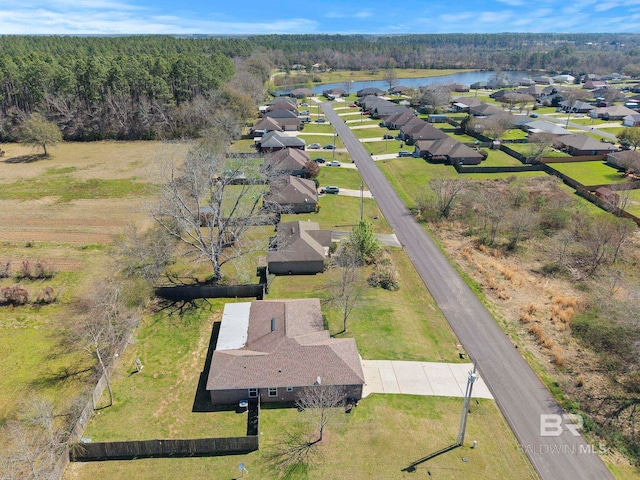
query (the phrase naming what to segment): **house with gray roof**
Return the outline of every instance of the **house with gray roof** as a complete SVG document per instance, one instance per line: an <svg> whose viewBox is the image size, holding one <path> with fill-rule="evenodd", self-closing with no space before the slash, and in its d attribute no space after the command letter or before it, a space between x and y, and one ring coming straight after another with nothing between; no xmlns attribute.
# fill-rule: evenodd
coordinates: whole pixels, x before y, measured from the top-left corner
<svg viewBox="0 0 640 480"><path fill-rule="evenodd" d="M330 258L331 230L321 230L317 222L298 221L278 224L277 235L270 241L270 249L266 257L268 272L277 275L300 274L313 274L322 273L325 268L325 261Z"/></svg>
<svg viewBox="0 0 640 480"><path fill-rule="evenodd" d="M258 140L257 145L260 152L273 152L287 148L294 148L304 150L307 143L302 139L276 131L271 131L264 135L262 138Z"/></svg>
<svg viewBox="0 0 640 480"><path fill-rule="evenodd" d="M489 116L504 112L503 110L493 105L490 105L485 103L481 103L480 105L469 108L469 113L475 116Z"/></svg>
<svg viewBox="0 0 640 480"><path fill-rule="evenodd" d="M422 124L415 123L415 128L405 129L403 135L404 140L409 146L421 140L435 140L445 138L451 138L441 130L426 122Z"/></svg>
<svg viewBox="0 0 640 480"><path fill-rule="evenodd" d="M308 88L298 88L293 90L289 93L290 97L299 98L310 97L315 95L314 91Z"/></svg>
<svg viewBox="0 0 640 480"><path fill-rule="evenodd" d="M640 113L634 113L628 115L623 118L623 126L628 127L636 127L640 126Z"/></svg>
<svg viewBox="0 0 640 480"><path fill-rule="evenodd" d="M265 117L260 120L253 125L250 132L254 137L261 137L267 133L273 131L277 131L281 132L285 130L284 129L277 120L269 117Z"/></svg>
<svg viewBox="0 0 640 480"><path fill-rule="evenodd" d="M555 144L572 155L577 156L585 156L606 154L619 150L613 145L598 141L587 135L579 134L573 134L571 135L563 135L556 138Z"/></svg>
<svg viewBox="0 0 640 480"><path fill-rule="evenodd" d="M442 138L435 140L423 140L416 142L415 147L417 154L431 162L436 163L450 163L456 165L479 165L484 158L479 152L448 136Z"/></svg>
<svg viewBox="0 0 640 480"><path fill-rule="evenodd" d="M601 118L605 120L623 120L626 116L631 115L637 115L638 112L627 107L622 105L615 105L601 108L597 108L590 113L593 118Z"/></svg>
<svg viewBox="0 0 640 480"><path fill-rule="evenodd" d="M380 96L384 95L384 91L378 88L374 87L366 87L356 92L357 97L364 97L369 95Z"/></svg>
<svg viewBox="0 0 640 480"><path fill-rule="evenodd" d="M407 110L403 112L387 116L382 117L382 120L381 124L391 129L399 129L403 126L413 121L418 118L413 112Z"/></svg>
<svg viewBox="0 0 640 480"><path fill-rule="evenodd" d="M556 135L566 135L572 133L558 125L548 121L544 120L535 120L537 121L526 122L522 124L522 129L526 131L531 134L544 132L549 133Z"/></svg>
<svg viewBox="0 0 640 480"><path fill-rule="evenodd" d="M270 189L263 199L265 209L270 212L293 213L306 213L313 212L317 209L318 196L315 181L294 176L283 176L275 179L270 182Z"/></svg>
<svg viewBox="0 0 640 480"><path fill-rule="evenodd" d="M262 403L269 402L277 403L294 402L301 389L316 385L335 386L343 389L347 398L361 399L364 382L364 376L355 340L351 338L332 338L324 327L319 298L308 299L268 300L225 304L216 347L212 357L206 388L214 405L235 404L244 399L259 398Z"/></svg>

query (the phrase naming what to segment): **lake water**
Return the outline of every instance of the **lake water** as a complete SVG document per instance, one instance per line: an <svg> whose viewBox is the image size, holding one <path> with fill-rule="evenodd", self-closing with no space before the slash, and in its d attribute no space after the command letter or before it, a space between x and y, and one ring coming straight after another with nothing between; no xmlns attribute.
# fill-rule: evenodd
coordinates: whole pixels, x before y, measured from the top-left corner
<svg viewBox="0 0 640 480"><path fill-rule="evenodd" d="M460 83L468 85L481 81L486 81L497 72L491 71L477 71L473 72L464 72L447 75L431 77L412 78L408 79L399 78L397 85L412 87L418 87L433 84L443 84ZM355 92L364 88L378 88L386 91L389 87L385 81L379 80L374 81L351 81L350 91ZM313 85L312 89L316 94L320 94L325 90L336 88L345 88L344 81L337 83ZM509 77L518 79L529 76L528 72L510 71L500 72ZM293 89L287 89L276 92L281 95L286 94Z"/></svg>

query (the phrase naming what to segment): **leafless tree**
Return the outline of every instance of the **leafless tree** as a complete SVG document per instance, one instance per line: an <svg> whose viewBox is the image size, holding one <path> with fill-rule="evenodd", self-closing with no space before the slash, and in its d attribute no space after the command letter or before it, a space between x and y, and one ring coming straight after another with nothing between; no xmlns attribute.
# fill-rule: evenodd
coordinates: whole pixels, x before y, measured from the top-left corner
<svg viewBox="0 0 640 480"><path fill-rule="evenodd" d="M346 399L346 393L341 387L330 385L323 385L319 384L303 388L297 395L296 405L305 418L303 422L298 422L295 428L282 434L281 438L272 447L267 450L266 458L270 467L279 478L302 478L308 466L317 462L321 457L321 453L318 447L323 438L324 431L332 424L337 423L342 415Z"/></svg>
<svg viewBox="0 0 640 480"><path fill-rule="evenodd" d="M364 289L364 283L359 254L351 248L342 248L339 254L333 257L333 264L338 273L337 279L329 284L328 290L331 296L331 301L340 311L342 318L343 326L342 331L337 334L346 332L348 319L354 308L360 303Z"/></svg>
<svg viewBox="0 0 640 480"><path fill-rule="evenodd" d="M384 79L385 83L389 86L389 90L390 89L396 85L399 82L395 69L391 68L384 70Z"/></svg>
<svg viewBox="0 0 640 480"><path fill-rule="evenodd" d="M539 160L547 149L553 145L555 139L555 135L549 132L541 132L530 135L528 144L530 145L531 149L531 158L535 161Z"/></svg>
<svg viewBox="0 0 640 480"><path fill-rule="evenodd" d="M520 242L526 235L535 226L537 218L535 212L526 206L521 208L511 210L506 219L506 233L508 240L507 248L510 250L515 250Z"/></svg>
<svg viewBox="0 0 640 480"><path fill-rule="evenodd" d="M36 395L23 405L16 418L7 422L3 430L3 447L0 451L0 478L7 479L44 479L53 478L54 470L66 444L67 434L63 417L55 414L52 403Z"/></svg>
<svg viewBox="0 0 640 480"><path fill-rule="evenodd" d="M495 140L501 137L505 131L513 127L515 123L514 117L509 113L503 112L501 113L497 113L481 121L477 121L483 126L483 131L482 133L490 138Z"/></svg>
<svg viewBox="0 0 640 480"><path fill-rule="evenodd" d="M460 197L465 190L466 184L462 181L455 179L442 178L429 181L429 185L434 193L437 211L439 216L447 218L451 215L452 211Z"/></svg>
<svg viewBox="0 0 640 480"><path fill-rule="evenodd" d="M161 174L162 178L158 202L151 208L151 215L157 224L185 248L187 256L197 262L207 262L211 267L213 281L220 281L222 277L222 266L249 253L266 248L266 240L252 234L252 230L264 212L260 205L266 188L261 174L246 161L227 159L223 147L212 143L206 147L198 146L190 151L184 164L168 157L163 164Z"/></svg>
<svg viewBox="0 0 640 480"><path fill-rule="evenodd" d="M311 386L304 387L297 395L296 404L299 410L306 412L309 416L310 423L314 426L317 438L311 442L314 444L322 441L324 432L328 425L336 422L340 416L345 413L340 408L344 408L346 400L346 393L344 389L335 385L322 385L320 380L320 384Z"/></svg>
<svg viewBox="0 0 640 480"><path fill-rule="evenodd" d="M434 109L450 104L451 93L449 89L446 85L430 85L422 90L420 100L420 105L430 107Z"/></svg>
<svg viewBox="0 0 640 480"><path fill-rule="evenodd" d="M137 313L126 306L121 290L121 286L114 281L100 282L95 285L92 292L80 300L76 306L77 314L69 323L66 330L68 336L67 340L77 349L86 353L96 362L96 370L99 375L104 375L109 396L109 406L113 405L114 397L110 379L110 367L120 346L125 340L130 331L139 320Z"/></svg>
<svg viewBox="0 0 640 480"><path fill-rule="evenodd" d="M168 235L166 230L156 227L142 233L136 225L132 225L127 228L125 233L117 242L119 252L123 258L124 272L128 275L138 275L150 282L156 281L173 259L176 244L174 238Z"/></svg>

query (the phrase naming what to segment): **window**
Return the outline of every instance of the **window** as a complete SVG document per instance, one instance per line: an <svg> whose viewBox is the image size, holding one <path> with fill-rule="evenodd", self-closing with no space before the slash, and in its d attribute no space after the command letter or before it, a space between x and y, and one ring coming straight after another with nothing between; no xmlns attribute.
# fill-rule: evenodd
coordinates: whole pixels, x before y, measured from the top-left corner
<svg viewBox="0 0 640 480"><path fill-rule="evenodd" d="M293 392L293 387L289 386L286 388L287 393L288 392Z"/></svg>
<svg viewBox="0 0 640 480"><path fill-rule="evenodd" d="M249 398L256 398L258 395L258 389L256 388L249 388L248 390L248 394Z"/></svg>
<svg viewBox="0 0 640 480"><path fill-rule="evenodd" d="M268 396L271 397L276 397L278 394L277 390L279 390L275 387L269 387L268 392Z"/></svg>

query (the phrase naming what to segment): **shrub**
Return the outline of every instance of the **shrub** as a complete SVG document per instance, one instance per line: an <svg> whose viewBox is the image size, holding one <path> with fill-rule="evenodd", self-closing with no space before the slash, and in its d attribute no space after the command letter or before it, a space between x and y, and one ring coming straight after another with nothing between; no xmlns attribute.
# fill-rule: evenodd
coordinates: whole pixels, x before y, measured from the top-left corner
<svg viewBox="0 0 640 480"><path fill-rule="evenodd" d="M29 260L24 260L21 264L19 272L17 276L19 279L30 278L32 277L32 268L31 264Z"/></svg>
<svg viewBox="0 0 640 480"><path fill-rule="evenodd" d="M382 257L375 265L371 275L368 279L369 284L374 287L380 287L387 290L396 291L400 288L399 277L396 268L388 257Z"/></svg>
<svg viewBox="0 0 640 480"><path fill-rule="evenodd" d="M12 262L8 261L6 263L2 264L0 264L0 278L8 278L10 275L10 267L11 263Z"/></svg>
<svg viewBox="0 0 640 480"><path fill-rule="evenodd" d="M38 295L34 303L39 304L50 304L56 301L57 295L55 294L54 289L50 286L46 286Z"/></svg>
<svg viewBox="0 0 640 480"><path fill-rule="evenodd" d="M44 261L38 260L35 264L33 268L33 276L30 278L37 279L48 279L52 277L54 272L52 266L48 262Z"/></svg>
<svg viewBox="0 0 640 480"><path fill-rule="evenodd" d="M15 286L0 288L0 305L9 305L13 306L24 305L29 302L29 294L27 290L17 285L13 285Z"/></svg>

